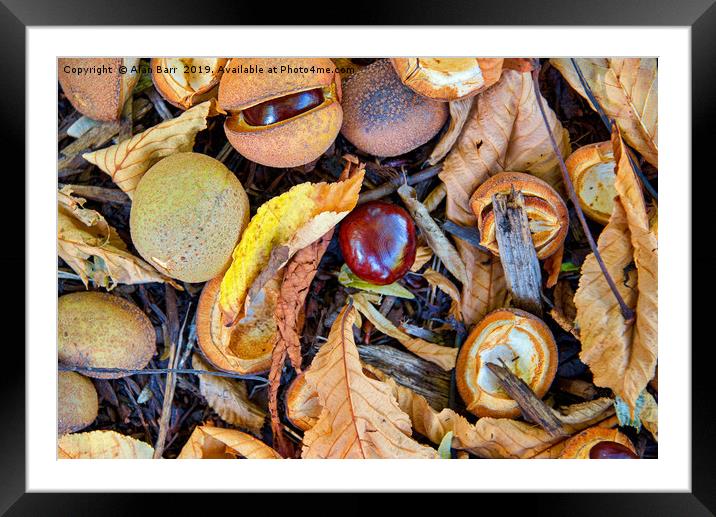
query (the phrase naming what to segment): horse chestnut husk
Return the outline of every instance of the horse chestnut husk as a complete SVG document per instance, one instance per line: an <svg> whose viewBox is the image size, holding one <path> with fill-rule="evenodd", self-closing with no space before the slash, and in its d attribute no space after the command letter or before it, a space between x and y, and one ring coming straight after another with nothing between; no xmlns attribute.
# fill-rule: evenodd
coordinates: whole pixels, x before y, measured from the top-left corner
<svg viewBox="0 0 716 517"><path fill-rule="evenodd" d="M638 456L631 450L627 447L617 442L611 441L601 441L592 447L589 452L589 459L638 459Z"/></svg>
<svg viewBox="0 0 716 517"><path fill-rule="evenodd" d="M359 206L344 219L339 230L339 244L347 265L356 276L375 285L387 285L403 277L413 264L416 256L416 235L414 223L407 211L399 206L384 202L370 202Z"/></svg>

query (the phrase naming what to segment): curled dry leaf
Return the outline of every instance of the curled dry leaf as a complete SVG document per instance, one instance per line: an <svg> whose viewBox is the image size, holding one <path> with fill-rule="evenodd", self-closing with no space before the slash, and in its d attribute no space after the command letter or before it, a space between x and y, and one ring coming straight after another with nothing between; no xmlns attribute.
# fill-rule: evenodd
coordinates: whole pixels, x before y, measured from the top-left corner
<svg viewBox="0 0 716 517"><path fill-rule="evenodd" d="M433 286L437 287L448 295L452 301L450 310L450 314L457 320L462 322L461 301L460 292L454 283L453 283L443 275L432 269L427 269L423 274L424 278Z"/></svg>
<svg viewBox="0 0 716 517"><path fill-rule="evenodd" d="M475 189L489 177L504 170L532 173L554 186L561 184L561 173L538 107L530 74L505 69L499 82L481 94L452 150L445 159L440 176L447 188L447 215L452 222L465 226L475 226L476 220L468 201ZM463 284L463 312L467 324L474 323L491 310L502 305L506 296L503 272L499 261L458 240L457 247L463 262L468 270L468 281ZM562 126L552 111L546 107L549 125L563 155L568 155L570 150L568 133Z"/></svg>
<svg viewBox="0 0 716 517"><path fill-rule="evenodd" d="M149 459L153 457L154 450L152 446L128 436L122 435L114 431L105 431L100 430L85 433L69 434L61 436L58 441L58 459Z"/></svg>
<svg viewBox="0 0 716 517"><path fill-rule="evenodd" d="M189 439L182 449L177 459L231 459L239 457L247 459L281 459L280 455L270 447L248 434L232 429L203 426L196 426Z"/></svg>
<svg viewBox="0 0 716 517"><path fill-rule="evenodd" d="M302 458L437 458L436 451L411 439L411 427L409 417L399 407L388 386L381 382L369 378L363 373L353 335L353 327L355 320L355 308L346 305L337 317L326 342L319 351L305 377L307 384L317 391L322 410L316 425L305 433Z"/></svg>
<svg viewBox="0 0 716 517"><path fill-rule="evenodd" d="M410 269L413 272L418 272L433 256L433 251L429 246L425 245L418 245L416 249L416 257L414 262Z"/></svg>
<svg viewBox="0 0 716 517"><path fill-rule="evenodd" d="M258 436L266 416L266 412L258 406L249 400L248 392L245 382L239 379L198 374L200 392L212 409L227 423L247 429L253 434ZM195 353L192 359L194 368L202 370L215 371L212 367L203 360L199 354Z"/></svg>
<svg viewBox="0 0 716 517"><path fill-rule="evenodd" d="M425 198L423 202L424 206L427 208L428 212L432 213L442 202L445 198L447 194L446 188L444 183L439 183Z"/></svg>
<svg viewBox="0 0 716 517"><path fill-rule="evenodd" d="M477 98L473 96L449 102L450 119L447 129L438 142L429 157L427 161L430 165L434 165L444 158L450 151L457 140L467 120L474 103Z"/></svg>
<svg viewBox="0 0 716 517"><path fill-rule="evenodd" d="M96 165L103 171L111 176L112 180L131 197L133 192L145 172L153 165L163 158L176 153L192 151L197 133L207 127L207 120L213 101L207 101L188 110L178 117L165 121L115 145L96 151L83 154L83 158Z"/></svg>
<svg viewBox="0 0 716 517"><path fill-rule="evenodd" d="M405 183L398 188L397 192L410 212L421 231L427 243L433 251L441 260L447 269L463 284L467 281L467 275L465 266L456 249L448 239L437 224L432 218L427 208L417 199L416 190Z"/></svg>
<svg viewBox="0 0 716 517"><path fill-rule="evenodd" d="M646 429L651 433L656 441L658 441L658 404L654 397L646 391L644 393L644 403L640 415L641 422Z"/></svg>
<svg viewBox="0 0 716 517"><path fill-rule="evenodd" d="M233 260L221 283L220 304L225 323L229 325L235 321L244 307L247 292L269 258L273 249L279 246L288 246L288 259L298 250L304 248L322 236L331 229L356 206L364 174L364 170L359 170L355 175L344 181L317 184L307 183L296 185L287 192L270 200L260 207L244 232L240 241L233 253Z"/></svg>
<svg viewBox="0 0 716 517"><path fill-rule="evenodd" d="M577 58L576 61L595 98L599 103L609 118L614 119L626 141L640 153L651 164L658 168L658 67L656 58ZM551 64L558 69L573 88L592 104L587 95L570 58L550 59Z"/></svg>
<svg viewBox="0 0 716 517"><path fill-rule="evenodd" d="M172 280L156 271L151 265L130 253L126 245L114 228L109 225L103 216L94 210L83 208L86 199L72 196L72 188L64 187L58 194L58 254L80 277L87 288L90 278L95 284L111 290L118 284L135 284L155 282L166 282L181 290L182 288Z"/></svg>
<svg viewBox="0 0 716 517"><path fill-rule="evenodd" d="M576 316L576 308L574 304L574 291L569 282L565 280L557 281L553 294L554 305L550 312L550 314L556 323L566 331L572 333L575 337L579 338L579 333L576 331L574 323Z"/></svg>
<svg viewBox="0 0 716 517"><path fill-rule="evenodd" d="M443 368L444 370L449 371L455 367L457 355L457 348L443 346L428 342L418 338L410 337L399 329L376 309L363 293L357 293L352 296L355 306L375 327L379 331L397 340L407 349L414 354Z"/></svg>
<svg viewBox="0 0 716 517"><path fill-rule="evenodd" d="M624 322L616 301L593 255L589 255L584 262L579 287L574 299L582 344L581 360L590 367L596 385L610 388L626 402L633 414L637 399L654 375L657 358L657 237L650 232L646 209L640 185L624 151L618 130L613 133L612 142L615 151L616 171L615 185L618 195L611 218L597 241L602 258L626 304L636 310L635 323ZM632 261L636 264L636 270L629 268Z"/></svg>

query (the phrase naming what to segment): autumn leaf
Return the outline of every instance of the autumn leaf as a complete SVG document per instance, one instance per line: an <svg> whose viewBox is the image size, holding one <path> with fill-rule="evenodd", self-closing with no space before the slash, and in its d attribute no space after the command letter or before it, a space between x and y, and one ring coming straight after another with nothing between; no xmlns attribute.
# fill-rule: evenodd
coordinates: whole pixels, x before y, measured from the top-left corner
<svg viewBox="0 0 716 517"><path fill-rule="evenodd" d="M113 431L98 430L90 432L62 435L58 441L58 459L152 459L154 451L153 447L146 443Z"/></svg>
<svg viewBox="0 0 716 517"><path fill-rule="evenodd" d="M594 96L609 118L614 119L625 140L640 153L651 164L658 168L658 67L656 58L577 58L576 61ZM551 64L559 70L572 87L594 107L586 94L571 58L550 59Z"/></svg>
<svg viewBox="0 0 716 517"><path fill-rule="evenodd" d="M245 304L247 292L269 258L273 249L279 246L287 246L287 260L297 251L312 243L332 228L355 207L365 171L361 170L349 179L333 183L304 183L295 186L285 193L270 200L259 208L247 227L233 253L233 260L222 281L220 299L220 304L226 325L230 325L235 321Z"/></svg>
<svg viewBox="0 0 716 517"><path fill-rule="evenodd" d="M576 308L574 304L574 291L568 281L564 280L559 280L556 285L553 292L553 297L554 305L550 312L550 314L557 324L566 331L571 333L579 339L579 333L576 331L574 323L576 316Z"/></svg>
<svg viewBox="0 0 716 517"><path fill-rule="evenodd" d="M458 238L455 243L466 267L468 282L462 286L462 312L466 325L473 325L488 313L495 309L505 306L508 295L504 271L498 257L496 257L490 253L479 250L470 244Z"/></svg>
<svg viewBox="0 0 716 517"><path fill-rule="evenodd" d="M476 100L475 96L465 98L449 102L450 117L447 130L443 134L434 148L427 161L429 165L434 165L444 158L450 151L460 135Z"/></svg>
<svg viewBox="0 0 716 517"><path fill-rule="evenodd" d="M355 293L352 297L355 306L375 327L379 331L397 340L408 350L421 358L433 363L448 371L455 367L457 355L457 348L444 346L428 342L418 338L410 337L399 329L376 309L363 293Z"/></svg>
<svg viewBox="0 0 716 517"><path fill-rule="evenodd" d="M506 69L498 83L480 95L456 144L445 160L439 175L446 185L448 193L447 211L449 219L458 224L469 226L475 224L475 217L470 208L469 199L475 189L489 177L501 171L513 171L531 173L554 186L561 184L561 175L558 160L552 148L537 103L530 74ZM563 155L568 156L570 150L568 133L562 126L551 109L545 107L550 127Z"/></svg>
<svg viewBox="0 0 716 517"><path fill-rule="evenodd" d="M413 272L418 272L433 256L433 251L429 246L425 245L418 245L416 249L416 257L414 262L410 269Z"/></svg>
<svg viewBox="0 0 716 517"><path fill-rule="evenodd" d="M162 122L115 145L96 151L83 154L83 158L89 162L98 166L103 172L107 173L118 186L131 197L133 192L145 172L153 165L163 158L176 153L192 151L197 133L207 127L207 120L213 101L206 101L182 113L179 117Z"/></svg>
<svg viewBox="0 0 716 517"><path fill-rule="evenodd" d="M204 426L197 426L182 449L177 459L232 459L238 457L249 459L281 459L280 455L270 447L248 434L232 429Z"/></svg>
<svg viewBox="0 0 716 517"><path fill-rule="evenodd" d="M576 320L579 327L582 344L581 360L590 367L596 385L610 388L627 403L633 413L639 396L654 375L657 358L657 247L656 236L650 232L648 219L640 185L625 153L618 131L614 131L611 143L615 150L616 172L615 188L618 194L610 221L599 236L598 248L605 264L627 306L636 310L635 323L626 322L593 254L588 255L583 265L579 286L574 299L577 310ZM632 260L636 265L635 269L630 267Z"/></svg>
<svg viewBox="0 0 716 517"><path fill-rule="evenodd" d="M405 183L398 188L397 192L410 212L427 243L446 268L463 284L467 281L467 275L465 266L456 249L448 239L437 224L432 218L426 207L418 201L415 189Z"/></svg>
<svg viewBox="0 0 716 517"><path fill-rule="evenodd" d="M531 74L505 69L499 82L480 95L455 145L444 161L440 177L447 187L447 217L454 223L470 227L476 226L476 219L469 205L470 197L478 186L491 176L505 170L532 173L554 186L561 184L561 173L537 104ZM456 245L468 274L468 281L463 284L463 313L467 324L474 324L491 310L502 305L507 295L500 261L457 239ZM568 133L544 101L550 128L564 157L570 153Z"/></svg>
<svg viewBox="0 0 716 517"><path fill-rule="evenodd" d="M246 384L243 380L204 374L199 374L199 388L202 395L206 400L209 406L227 423L247 429L255 435L259 436L266 416L265 411L249 400ZM195 353L192 358L193 367L200 370L216 371L204 361L199 354Z"/></svg>
<svg viewBox="0 0 716 517"><path fill-rule="evenodd" d="M458 321L462 321L461 298L458 288L451 281L441 274L434 270L429 268L423 274L424 277L431 285L436 287L446 293L452 299L450 313Z"/></svg>
<svg viewBox="0 0 716 517"><path fill-rule="evenodd" d="M384 383L369 378L363 373L353 335L353 327L355 320L355 308L346 305L337 317L326 342L321 347L305 377L307 384L317 391L322 410L316 425L305 433L302 458L437 458L436 451L411 439L411 427L409 418L398 406L390 390Z"/></svg>
<svg viewBox="0 0 716 517"><path fill-rule="evenodd" d="M95 211L83 207L85 199L73 196L71 188L65 186L58 194L58 254L80 277L86 288L90 279L96 284L111 290L118 284L135 284L157 282L166 282L178 289L183 289L172 280L156 271L150 264L130 253L126 245L114 228L110 226L102 215Z"/></svg>

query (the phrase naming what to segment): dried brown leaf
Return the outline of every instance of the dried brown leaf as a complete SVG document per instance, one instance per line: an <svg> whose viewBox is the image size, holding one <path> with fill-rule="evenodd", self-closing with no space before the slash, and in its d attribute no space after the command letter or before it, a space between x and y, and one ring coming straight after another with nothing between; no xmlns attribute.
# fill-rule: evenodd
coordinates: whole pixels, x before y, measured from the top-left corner
<svg viewBox="0 0 716 517"><path fill-rule="evenodd" d="M626 323L593 255L588 256L582 268L582 275L575 299L582 346L580 358L591 368L596 385L610 388L627 403L633 415L637 399L654 375L657 359L657 265L658 261L656 236L650 232L646 208L638 179L627 158L619 133L615 130L611 142L615 149L616 173L615 185L618 195L612 217L597 241L600 253L626 304L637 311L634 323ZM637 270L630 268L633 259Z"/></svg>
<svg viewBox="0 0 716 517"><path fill-rule="evenodd" d="M400 342L406 349L425 360L433 363L448 371L455 367L457 355L457 348L442 346L409 336L400 330L373 306L364 293L357 293L352 296L355 307L374 325L376 329Z"/></svg>
<svg viewBox="0 0 716 517"><path fill-rule="evenodd" d="M267 413L258 406L249 400L248 392L245 382L239 379L198 374L200 391L211 408L227 423L247 429L253 434L259 436ZM201 370L216 371L203 360L199 354L195 353L192 359L193 367Z"/></svg>
<svg viewBox="0 0 716 517"><path fill-rule="evenodd" d="M458 224L469 226L475 226L475 217L470 208L469 199L475 189L489 177L501 171L512 171L532 173L554 186L561 184L561 173L537 104L531 74L506 69L497 84L481 94L455 146L445 160L440 177L445 182L448 193L447 211L449 219ZM547 115L550 127L563 155L567 156L570 150L568 134L551 110L547 107Z"/></svg>
<svg viewBox="0 0 716 517"><path fill-rule="evenodd" d="M430 155L427 161L430 165L434 165L444 158L451 150L458 138L466 122L475 102L476 96L457 100L449 102L450 118L447 129L443 134Z"/></svg>
<svg viewBox="0 0 716 517"><path fill-rule="evenodd" d="M503 269L499 259L490 253L483 252L461 239L456 239L456 245L466 267L469 281L463 285L462 294L462 313L466 324L471 325L476 323L492 310L503 307L507 301L508 293Z"/></svg>
<svg viewBox="0 0 716 517"><path fill-rule="evenodd" d="M416 190L405 183L398 188L397 192L410 212L421 231L427 243L433 251L441 260L444 266L463 284L467 281L467 275L465 266L456 249L448 239L437 224L432 218L426 207L417 199Z"/></svg>
<svg viewBox="0 0 716 517"><path fill-rule="evenodd" d="M232 429L203 426L196 426L189 439L180 452L178 459L232 459L238 457L249 459L281 459L280 455L270 447L248 434Z"/></svg>
<svg viewBox="0 0 716 517"><path fill-rule="evenodd" d="M110 226L102 215L91 209L83 208L86 199L72 196L72 188L64 187L58 194L58 254L80 277L87 288L90 278L95 284L111 290L118 284L135 284L157 282L166 282L178 289L183 289L172 280L158 272L148 263L130 253L115 229Z"/></svg>
<svg viewBox="0 0 716 517"><path fill-rule="evenodd" d="M576 61L594 96L604 110L607 116L615 120L626 141L639 152L654 166L658 168L658 67L656 58L578 58ZM551 64L557 68L573 88L592 104L585 92L576 70L569 58L550 59Z"/></svg>
<svg viewBox="0 0 716 517"><path fill-rule="evenodd" d="M416 250L416 257L411 269L412 272L416 272L420 270L433 256L433 251L429 246L425 245L419 245Z"/></svg>
<svg viewBox="0 0 716 517"><path fill-rule="evenodd" d="M388 386L381 382L366 377L362 370L353 334L353 327L355 320L355 308L346 305L337 317L326 342L319 351L305 377L307 384L317 391L322 408L318 423L305 434L302 458L437 458L437 453L434 449L421 445L410 438L411 428L409 417L399 408Z"/></svg>
<svg viewBox="0 0 716 517"><path fill-rule="evenodd" d="M68 434L60 437L58 441L58 459L152 459L154 451L153 447L144 442L135 439L131 437L122 435L114 431L99 430L85 433Z"/></svg>
<svg viewBox="0 0 716 517"><path fill-rule="evenodd" d="M96 165L104 172L110 175L114 182L131 197L133 192L145 172L153 165L163 158L176 153L192 151L194 145L196 134L207 127L207 119L213 101L207 101L186 111L178 117L160 123L122 142L100 150L83 154L83 158L89 162Z"/></svg>

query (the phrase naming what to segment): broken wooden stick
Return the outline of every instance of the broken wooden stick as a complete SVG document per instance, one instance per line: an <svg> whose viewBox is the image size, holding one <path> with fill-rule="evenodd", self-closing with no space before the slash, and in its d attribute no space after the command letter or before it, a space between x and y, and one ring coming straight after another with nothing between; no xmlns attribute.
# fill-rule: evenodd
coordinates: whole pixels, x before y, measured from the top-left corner
<svg viewBox="0 0 716 517"><path fill-rule="evenodd" d="M499 249L500 259L504 270L508 290L512 295L514 306L536 315L542 318L541 277L540 266L532 239L527 216L524 209L524 198L521 191L512 188L509 194L496 194L492 196L496 237Z"/></svg>
<svg viewBox="0 0 716 517"><path fill-rule="evenodd" d="M525 419L540 426L547 432L554 437L567 435L567 434L561 422L554 412L539 398L525 382L505 367L505 363L501 360L502 366L492 363L486 363L485 366L496 376L502 387L512 399L517 402Z"/></svg>

